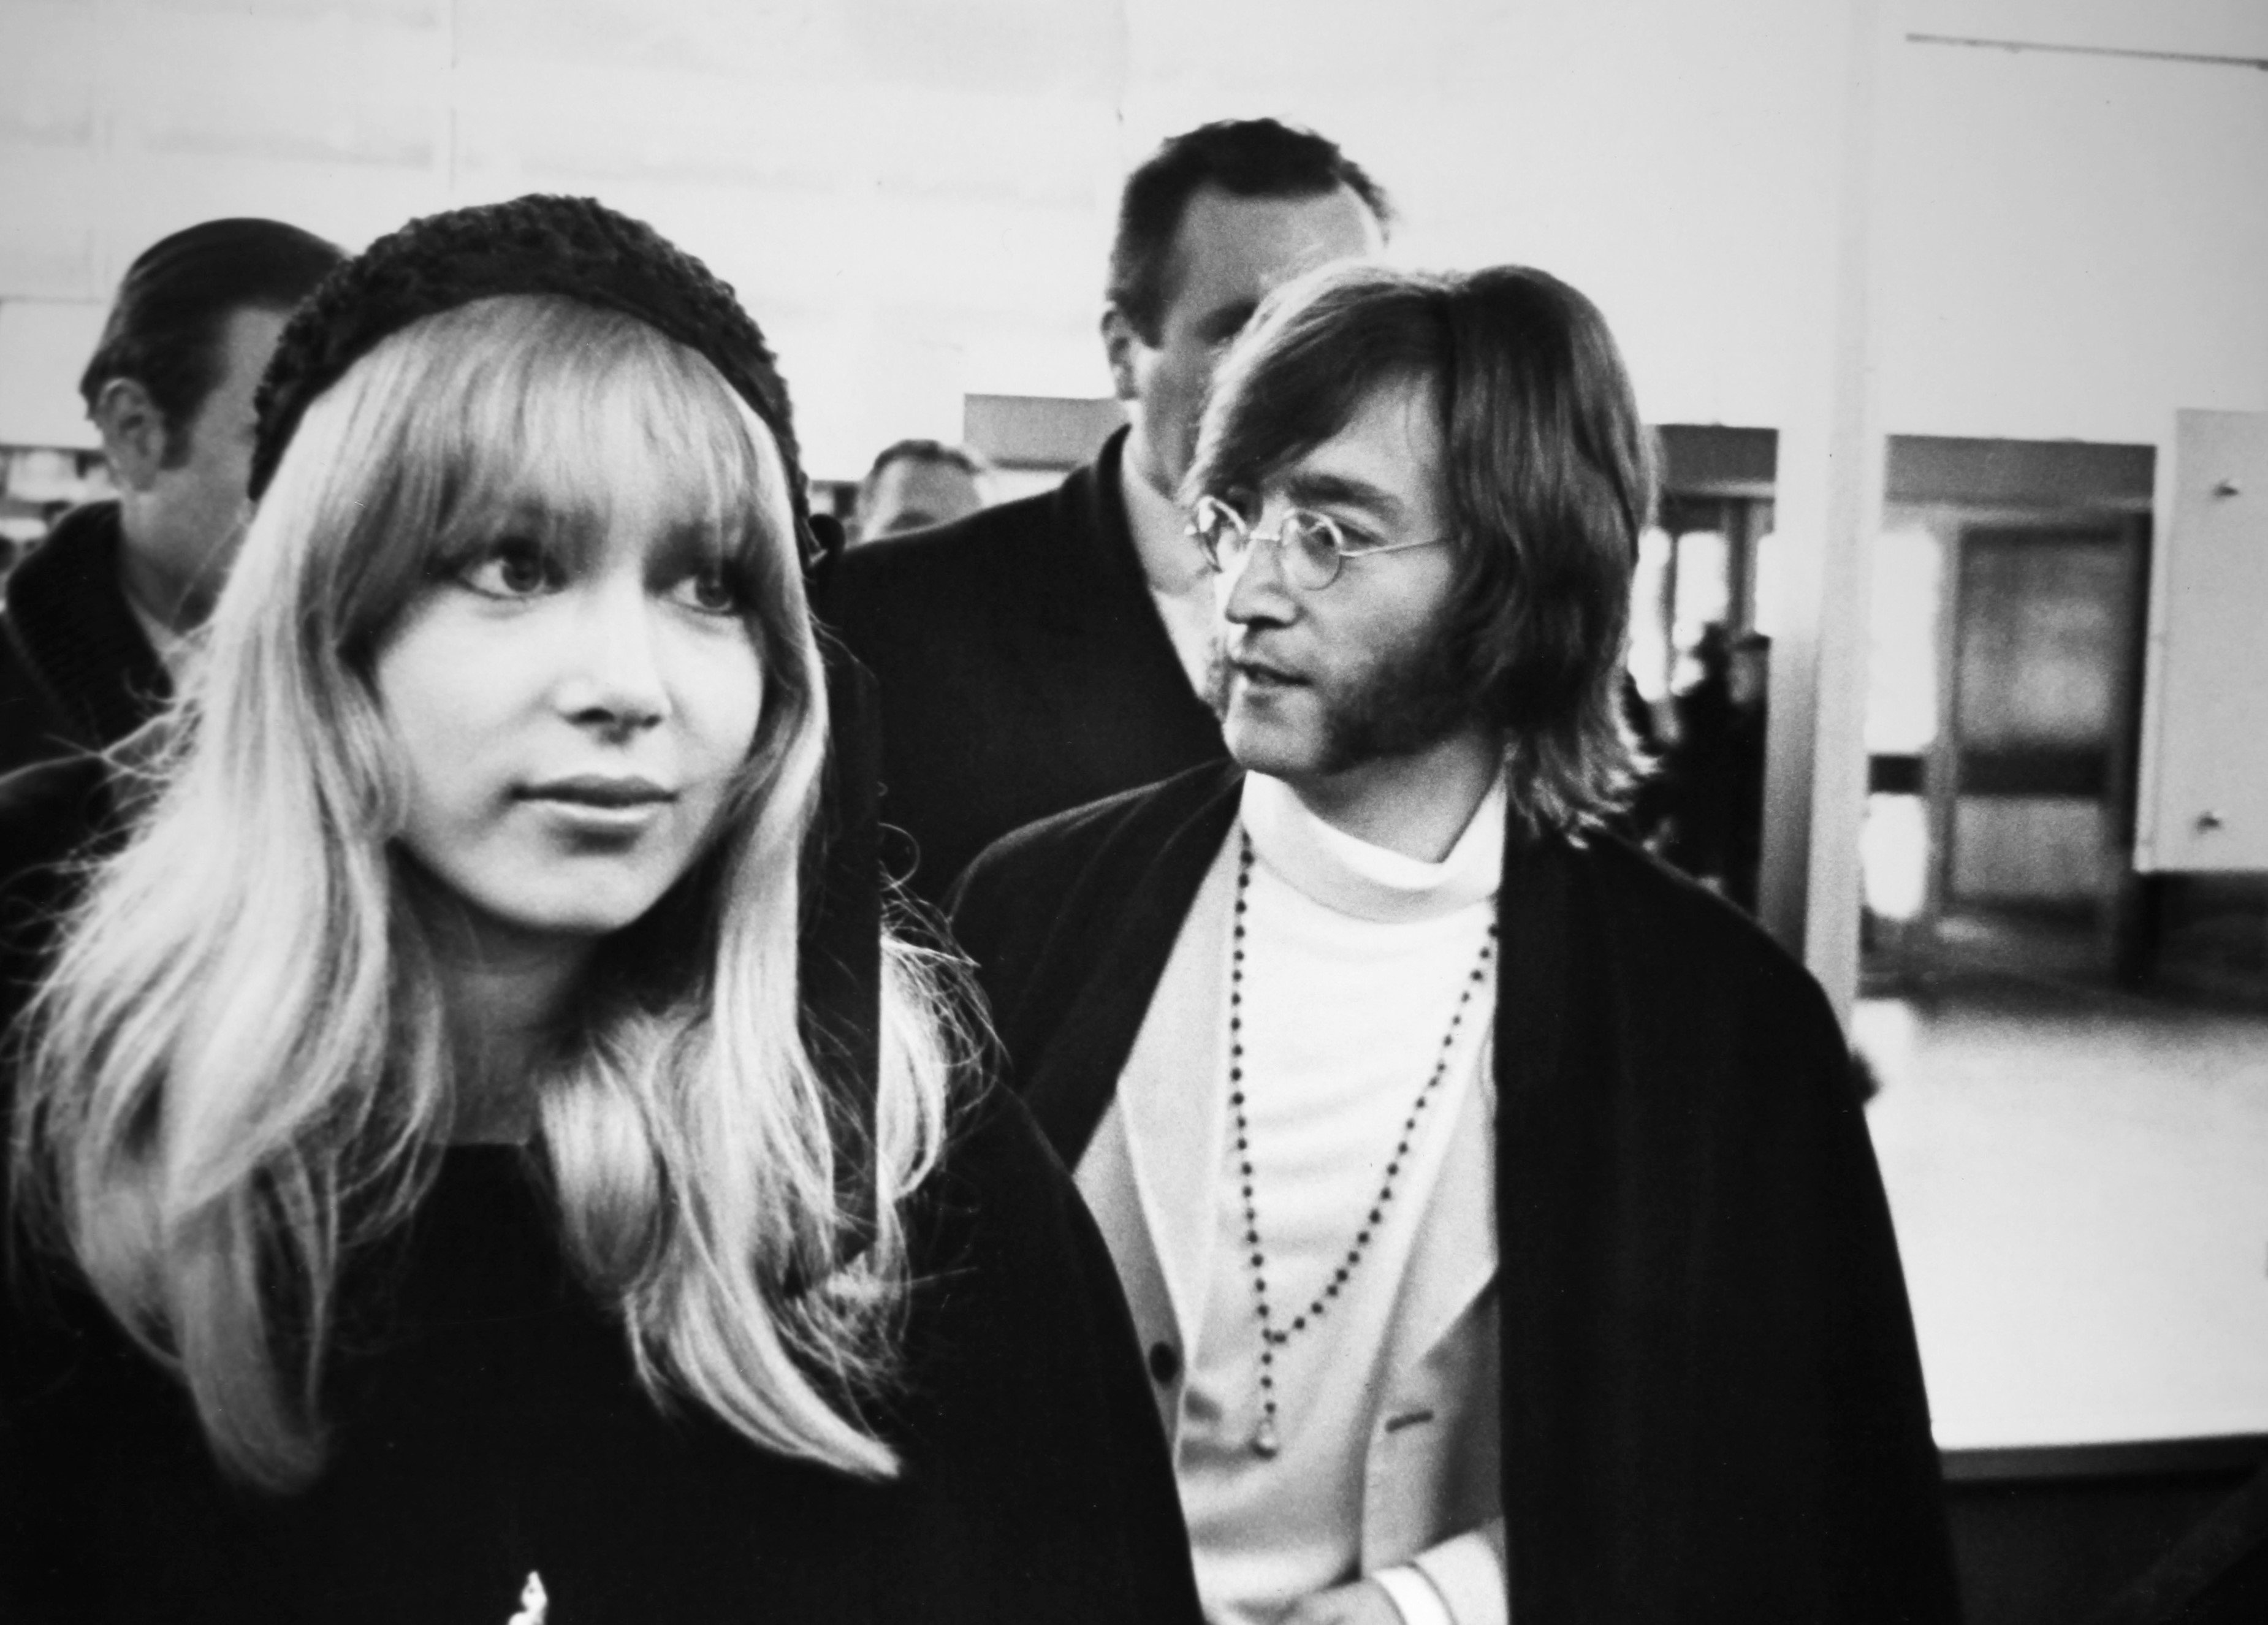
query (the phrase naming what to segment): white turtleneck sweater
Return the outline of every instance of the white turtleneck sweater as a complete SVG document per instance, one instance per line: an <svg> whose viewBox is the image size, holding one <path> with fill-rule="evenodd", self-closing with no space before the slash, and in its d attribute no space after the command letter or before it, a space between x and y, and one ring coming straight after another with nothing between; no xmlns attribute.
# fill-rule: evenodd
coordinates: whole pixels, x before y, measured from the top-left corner
<svg viewBox="0 0 2268 1625"><path fill-rule="evenodd" d="M1310 1306L1367 1223L1403 1130L1457 1019L1442 1077L1432 1089L1359 1266L1325 1314L1275 1351L1274 1371L1280 1453L1265 1460L1251 1447L1261 1409L1259 1328L1239 1152L1229 1130L1213 1183L1215 1240L1183 1400L1175 1464L1207 1617L1221 1625L1260 1625L1308 1592L1345 1582L1359 1568L1366 1452L1387 1390L1388 1333L1419 1233L1444 1166L1450 1132L1470 1090L1493 1088L1488 1059L1495 1001L1493 965L1474 980L1495 910L1504 838L1504 790L1493 790L1443 863L1428 864L1356 840L1314 818L1282 782L1254 774L1223 857L1231 886L1243 836L1256 855L1248 891L1241 992L1245 1112L1271 1322L1281 1328ZM1447 1625L1449 1612L1418 1567L1378 1574L1410 1625Z"/></svg>

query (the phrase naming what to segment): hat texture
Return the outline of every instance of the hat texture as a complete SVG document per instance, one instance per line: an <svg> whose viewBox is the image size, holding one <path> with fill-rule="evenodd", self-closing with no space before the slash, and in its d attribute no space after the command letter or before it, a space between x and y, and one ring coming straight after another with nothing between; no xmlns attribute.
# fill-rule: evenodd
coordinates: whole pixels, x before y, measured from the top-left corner
<svg viewBox="0 0 2268 1625"><path fill-rule="evenodd" d="M487 297L553 293L632 315L706 357L770 430L786 465L799 538L808 557L814 546L790 401L771 349L728 284L647 225L589 198L532 194L510 202L469 207L421 217L378 239L325 279L291 316L278 342L256 397L257 429L248 490L255 499L265 491L308 405L380 341L422 318Z"/></svg>

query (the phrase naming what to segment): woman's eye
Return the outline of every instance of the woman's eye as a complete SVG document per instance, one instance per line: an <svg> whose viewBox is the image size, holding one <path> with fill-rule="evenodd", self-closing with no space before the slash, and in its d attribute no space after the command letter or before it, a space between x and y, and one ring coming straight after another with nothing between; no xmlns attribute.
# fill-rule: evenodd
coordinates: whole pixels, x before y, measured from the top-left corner
<svg viewBox="0 0 2268 1625"><path fill-rule="evenodd" d="M537 544L526 539L508 538L493 543L459 571L460 578L470 590L495 598L517 599L539 595L560 585L560 571Z"/></svg>
<svg viewBox="0 0 2268 1625"><path fill-rule="evenodd" d="M710 614L739 616L745 612L745 596L726 570L719 568L696 570L681 578L673 591L674 597L688 607Z"/></svg>

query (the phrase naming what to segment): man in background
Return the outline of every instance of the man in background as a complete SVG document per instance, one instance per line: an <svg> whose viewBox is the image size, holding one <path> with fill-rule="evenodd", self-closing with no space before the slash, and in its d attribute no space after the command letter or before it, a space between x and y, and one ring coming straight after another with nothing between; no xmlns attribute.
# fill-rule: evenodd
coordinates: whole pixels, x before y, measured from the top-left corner
<svg viewBox="0 0 2268 1625"><path fill-rule="evenodd" d="M298 228L271 220L235 217L199 224L155 243L129 266L79 388L99 435L117 496L68 512L42 545L9 576L0 604L0 773L75 748L101 749L132 732L171 695L173 673L188 636L205 617L224 580L245 513L255 389L288 313L343 256L336 247Z"/></svg>
<svg viewBox="0 0 2268 1625"><path fill-rule="evenodd" d="M976 513L986 506L982 483L986 467L975 454L961 447L929 438L905 438L894 443L878 454L859 488L857 514L858 540L865 541L945 524Z"/></svg>
<svg viewBox="0 0 2268 1625"><path fill-rule="evenodd" d="M1736 637L1719 621L1705 626L1693 652L1702 673L1690 688L1674 698L1678 736L1666 754L1662 799L1668 820L1662 857L1752 914L1755 910L1763 829L1770 639L1752 632Z"/></svg>
<svg viewBox="0 0 2268 1625"><path fill-rule="evenodd" d="M1316 265L1372 255L1382 247L1390 210L1381 189L1329 140L1269 119L1211 123L1169 139L1129 178L1122 195L1101 331L1116 390L1130 423L1056 490L994 508L925 535L850 549L819 584L819 612L880 681L885 820L911 836L911 850L893 855L917 893L934 900L980 848L1016 826L1100 796L1155 780L1221 754L1219 728L1204 700L1212 616L1206 573L1176 503L1214 364L1270 290Z"/></svg>

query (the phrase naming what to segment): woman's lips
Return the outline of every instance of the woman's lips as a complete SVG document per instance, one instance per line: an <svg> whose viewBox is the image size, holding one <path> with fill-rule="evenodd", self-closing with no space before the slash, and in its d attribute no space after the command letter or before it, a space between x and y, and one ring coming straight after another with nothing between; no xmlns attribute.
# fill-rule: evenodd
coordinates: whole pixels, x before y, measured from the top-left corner
<svg viewBox="0 0 2268 1625"><path fill-rule="evenodd" d="M585 774L520 787L515 793L518 798L604 811L627 811L675 801L678 793L643 778Z"/></svg>

